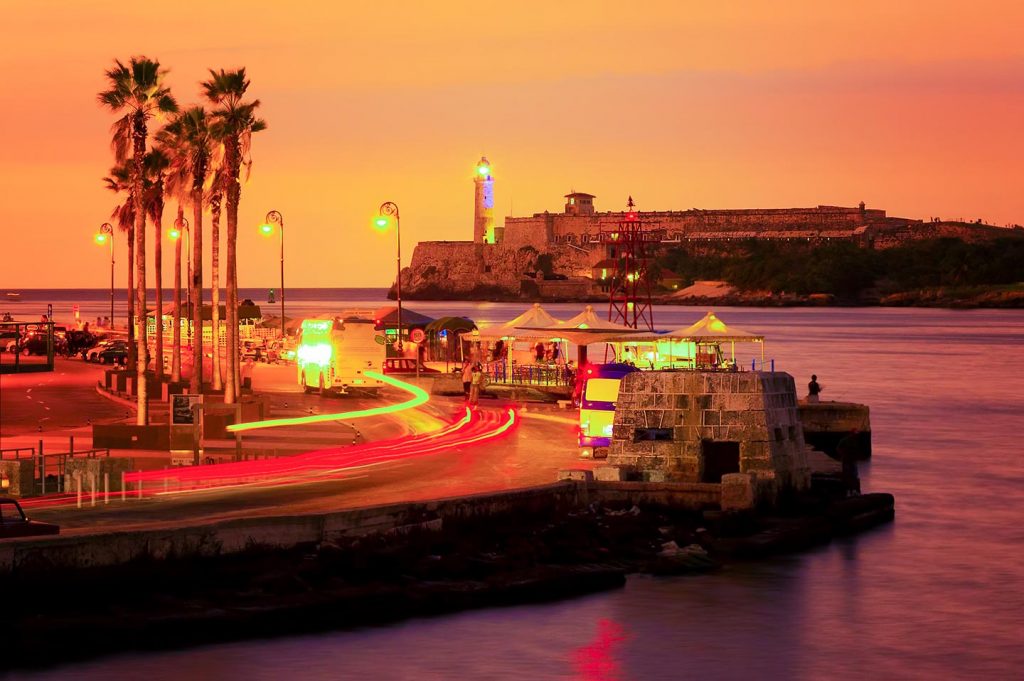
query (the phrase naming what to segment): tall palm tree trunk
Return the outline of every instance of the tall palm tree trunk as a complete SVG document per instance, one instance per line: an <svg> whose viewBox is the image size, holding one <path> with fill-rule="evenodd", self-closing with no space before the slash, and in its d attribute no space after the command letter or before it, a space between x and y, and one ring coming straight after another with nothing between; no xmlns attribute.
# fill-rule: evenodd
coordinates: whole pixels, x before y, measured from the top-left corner
<svg viewBox="0 0 1024 681"><path fill-rule="evenodd" d="M211 296L213 331L212 336L213 374L212 378L213 390L218 391L223 390L220 355L220 314L219 310L220 298L219 284L220 278L219 266L220 250L220 224L222 193L216 189L211 201L211 250L212 254L211 269Z"/></svg>
<svg viewBox="0 0 1024 681"><path fill-rule="evenodd" d="M174 289L173 298L174 309L173 314L173 339L171 367L171 381L175 383L180 382L181 378L181 271L182 234L175 241ZM183 210L179 202L176 225L180 225L183 217Z"/></svg>
<svg viewBox="0 0 1024 681"><path fill-rule="evenodd" d="M238 351L239 345L238 330L237 271L236 249L238 208L240 189L238 181L239 161L239 152L237 140L228 139L225 145L225 160L228 169L227 186L227 235L226 308L227 330L227 370L225 386L225 403L235 403L240 395L240 372Z"/></svg>
<svg viewBox="0 0 1024 681"><path fill-rule="evenodd" d="M202 307L202 218L203 214L202 195L202 184L197 188L194 184L191 199L193 209L193 220L191 228L193 270L191 288L192 292L193 350L193 370L190 386L190 391L195 394L201 393L203 385L203 330ZM197 176L205 177L205 170Z"/></svg>
<svg viewBox="0 0 1024 681"><path fill-rule="evenodd" d="M135 208L136 257L137 279L136 292L138 314L141 320L137 334L136 382L137 396L137 425L148 426L148 394L146 376L148 348L147 335L146 296L145 227L146 217L143 200L143 158L145 154L147 131L144 115L141 111L134 114L133 129L133 144L136 190L134 194Z"/></svg>
<svg viewBox="0 0 1024 681"><path fill-rule="evenodd" d="M155 355L155 365L154 369L156 378L161 381L163 380L164 347L163 342L164 333L163 328L162 264L162 205L154 218L154 233L155 237L154 248L155 270L154 269L156 302L155 323L156 342Z"/></svg>
<svg viewBox="0 0 1024 681"><path fill-rule="evenodd" d="M128 230L127 238L128 244L128 267L127 265L128 285L127 328L129 353L128 351L128 361L133 364L136 356L135 349L135 267L134 259L135 257L135 230L133 224Z"/></svg>

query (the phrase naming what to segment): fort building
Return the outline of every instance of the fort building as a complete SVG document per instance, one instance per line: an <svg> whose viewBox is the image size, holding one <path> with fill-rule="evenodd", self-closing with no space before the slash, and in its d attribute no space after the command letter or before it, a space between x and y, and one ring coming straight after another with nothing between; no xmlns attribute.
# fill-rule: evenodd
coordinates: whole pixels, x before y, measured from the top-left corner
<svg viewBox="0 0 1024 681"><path fill-rule="evenodd" d="M506 217L500 226L494 217L495 183L492 164L482 156L474 171L474 220L471 241L420 242L402 276L403 292L412 297L528 294L535 297L578 298L596 294L600 289L593 272L602 270L600 263L618 256L600 234L616 228L624 219L627 211L598 211L597 196L574 190L564 196L563 211ZM1004 236L1024 236L1024 229L998 227L975 221L906 218L888 215L886 211L860 202L853 207L823 205L801 208L707 209L635 211L649 236L651 250L683 247L704 253L732 249L736 243L753 239L816 243L845 240L865 248L885 249L924 239L952 236L966 241L983 241ZM537 276L540 269L555 276Z"/></svg>

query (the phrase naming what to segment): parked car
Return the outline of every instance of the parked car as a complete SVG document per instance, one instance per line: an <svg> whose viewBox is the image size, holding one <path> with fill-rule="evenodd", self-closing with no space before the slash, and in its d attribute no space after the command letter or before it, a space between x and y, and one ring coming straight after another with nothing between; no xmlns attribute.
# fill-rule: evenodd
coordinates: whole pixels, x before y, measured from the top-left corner
<svg viewBox="0 0 1024 681"><path fill-rule="evenodd" d="M111 345L106 347L97 353L95 361L104 364L126 364L128 357L128 348L127 343L120 345Z"/></svg>
<svg viewBox="0 0 1024 681"><path fill-rule="evenodd" d="M112 347L122 347L127 351L127 341L119 339L112 339L103 341L83 351L82 355L84 360L94 362L99 361L99 354L105 350Z"/></svg>
<svg viewBox="0 0 1024 681"><path fill-rule="evenodd" d="M25 355L44 355L48 354L49 344L45 334L30 333L28 337L24 339L21 345L21 352ZM53 339L53 351L55 355L63 354L66 344L63 338L55 336Z"/></svg>
<svg viewBox="0 0 1024 681"><path fill-rule="evenodd" d="M15 499L7 497L0 497L0 539L34 536L51 535L59 535L59 525L32 520L27 518L19 503Z"/></svg>
<svg viewBox="0 0 1024 681"><path fill-rule="evenodd" d="M20 334L14 330L7 330L3 331L0 331L0 350L7 352L14 352L20 338Z"/></svg>
<svg viewBox="0 0 1024 681"><path fill-rule="evenodd" d="M385 360L383 373L388 374L411 374L415 375L417 372L417 360L410 358L389 358ZM421 363L419 363L419 374L438 374L443 372L427 367Z"/></svg>

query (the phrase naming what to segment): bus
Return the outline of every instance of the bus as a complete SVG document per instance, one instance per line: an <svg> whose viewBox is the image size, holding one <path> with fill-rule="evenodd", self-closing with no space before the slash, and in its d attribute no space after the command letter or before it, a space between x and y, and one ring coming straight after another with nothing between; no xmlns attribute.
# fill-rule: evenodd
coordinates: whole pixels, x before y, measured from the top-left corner
<svg viewBox="0 0 1024 681"><path fill-rule="evenodd" d="M580 405L579 428L579 444L583 457L604 458L611 442L616 403L622 377L639 370L635 367L627 364L609 363L607 364L589 364L581 369L579 379L579 401Z"/></svg>
<svg viewBox="0 0 1024 681"><path fill-rule="evenodd" d="M354 390L377 394L384 385L383 380L366 376L365 371L382 372L385 356L385 346L371 319L353 318L307 319L301 323L301 340L296 352L298 382L305 392L318 391L323 395L332 392L344 394Z"/></svg>

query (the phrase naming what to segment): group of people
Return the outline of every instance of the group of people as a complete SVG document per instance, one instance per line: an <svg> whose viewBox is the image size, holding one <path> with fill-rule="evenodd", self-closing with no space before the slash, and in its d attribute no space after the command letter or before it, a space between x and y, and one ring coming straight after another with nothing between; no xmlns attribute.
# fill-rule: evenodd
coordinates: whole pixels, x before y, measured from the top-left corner
<svg viewBox="0 0 1024 681"><path fill-rule="evenodd" d="M560 363L562 359L561 351L558 342L547 343L540 341L534 347L535 360L539 363L544 362L549 362Z"/></svg>

